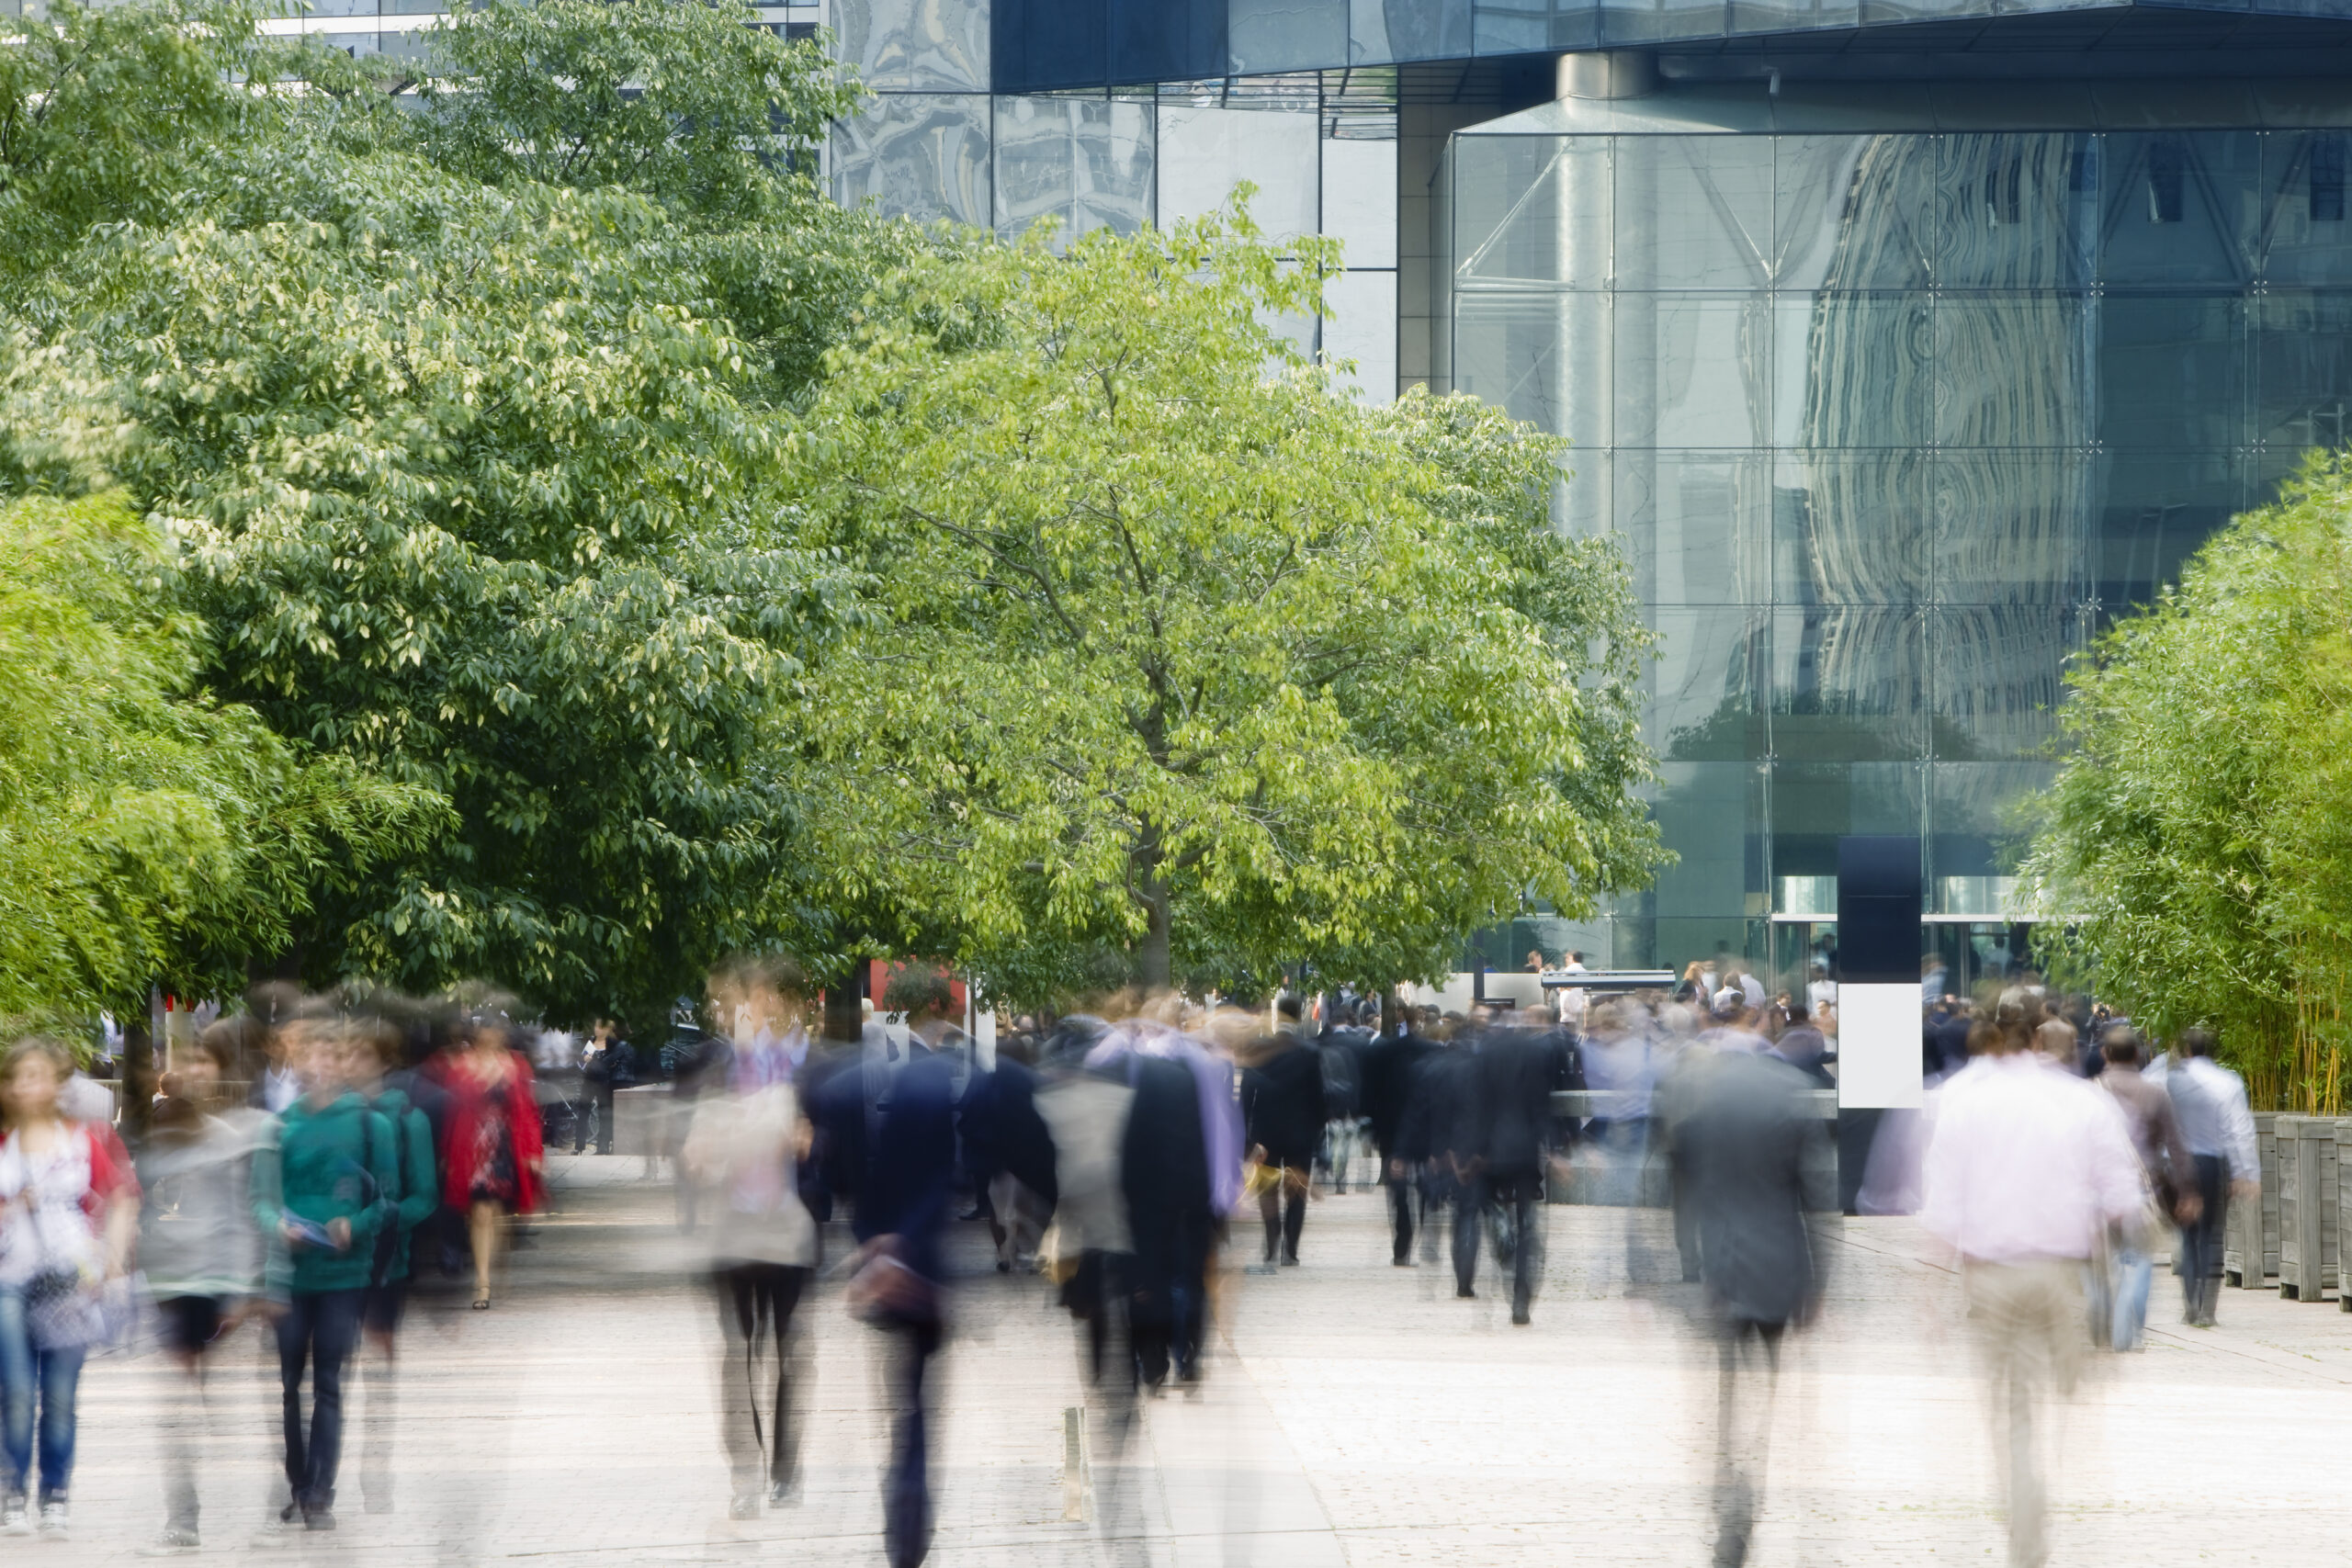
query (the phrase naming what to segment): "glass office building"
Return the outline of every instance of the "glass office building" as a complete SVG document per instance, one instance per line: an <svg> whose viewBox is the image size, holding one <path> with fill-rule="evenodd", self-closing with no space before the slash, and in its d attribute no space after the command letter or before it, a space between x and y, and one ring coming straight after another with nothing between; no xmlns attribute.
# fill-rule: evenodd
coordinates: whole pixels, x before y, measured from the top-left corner
<svg viewBox="0 0 2352 1568"><path fill-rule="evenodd" d="M2352 137L2352 0L2152 7L1944 0L834 0L823 17L879 96L830 152L836 195L1013 231L1049 213L1069 230L1159 222L1213 208L1247 177L1270 231L1340 234L1351 265L1326 321L1288 323L1306 345L1355 360L1367 396L1418 383L1476 395L1575 440L1558 525L1621 540L1660 645L1646 720L1665 773L1655 807L1679 863L1584 926L1532 915L1478 943L1498 968L1538 943L1619 964L1676 964L1725 948L1787 973L1828 937L1841 835L1917 834L1930 931L1962 976L2016 960L2029 936L2004 917L2024 805L2048 784L2064 662L2120 610L2148 601L2213 528L2268 497L2310 446L2343 441L2352 400L2352 249L2344 193Z"/></svg>

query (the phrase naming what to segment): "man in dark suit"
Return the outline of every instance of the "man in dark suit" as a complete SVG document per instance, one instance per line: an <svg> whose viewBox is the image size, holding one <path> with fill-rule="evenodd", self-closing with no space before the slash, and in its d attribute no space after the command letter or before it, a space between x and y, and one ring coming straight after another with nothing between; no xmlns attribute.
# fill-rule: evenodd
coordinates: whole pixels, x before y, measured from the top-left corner
<svg viewBox="0 0 2352 1568"><path fill-rule="evenodd" d="M1702 1277L1718 1331L1719 1425L1714 1495L1717 1517L1716 1565L1733 1568L1746 1560L1757 1506L1781 1341L1789 1325L1811 1320L1819 1301L1826 1255L1809 1228L1837 1210L1835 1167L1826 1122L1813 1113L1811 1081L1793 1066L1770 1055L1727 1050L1699 1065L1688 1086L1690 1110L1678 1127L1697 1220Z"/></svg>
<svg viewBox="0 0 2352 1568"><path fill-rule="evenodd" d="M1458 1162L1469 1207L1458 1210L1453 1238L1458 1285L1467 1291L1473 1282L1481 1217L1493 1225L1497 1264L1511 1273L1511 1320L1516 1325L1528 1325L1535 1279L1541 1271L1542 1242L1540 1223L1544 1166L1550 1153L1550 1099L1556 1053L1533 1010L1527 1019L1488 1026L1477 1034L1465 1077L1474 1153Z"/></svg>
<svg viewBox="0 0 2352 1568"><path fill-rule="evenodd" d="M1274 1268L1278 1247L1283 1266L1297 1265L1307 1191L1325 1124L1325 1092L1319 1054L1301 1033L1302 1002L1296 995L1285 992L1277 1002L1278 1027L1275 1033L1256 1043L1242 1084L1242 1103L1247 1142L1272 1179L1261 1195L1261 1212L1265 1229L1263 1269Z"/></svg>
<svg viewBox="0 0 2352 1568"><path fill-rule="evenodd" d="M1383 1182L1388 1194L1394 1245L1393 1264L1410 1268L1415 1200L1420 1187L1419 1162L1427 1157L1425 1150L1408 1161L1401 1151L1399 1139L1415 1073L1433 1047L1411 1030L1411 1013L1401 1002L1390 1003L1399 1021L1395 1028L1375 1037L1362 1054L1362 1108L1370 1123Z"/></svg>

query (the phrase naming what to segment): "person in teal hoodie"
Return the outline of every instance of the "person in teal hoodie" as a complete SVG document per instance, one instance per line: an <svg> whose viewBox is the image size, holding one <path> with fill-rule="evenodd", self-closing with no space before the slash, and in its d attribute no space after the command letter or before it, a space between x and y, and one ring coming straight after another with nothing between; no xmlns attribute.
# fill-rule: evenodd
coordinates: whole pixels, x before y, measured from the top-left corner
<svg viewBox="0 0 2352 1568"><path fill-rule="evenodd" d="M399 1180L393 1127L350 1086L351 1030L334 1015L308 1009L287 1025L305 1093L285 1111L277 1147L257 1154L252 1187L256 1218L270 1244L266 1287L281 1309L277 1325L282 1386L286 1473L294 1498L278 1515L278 1523L319 1531L334 1529L333 1505L343 1429L343 1373L358 1338L367 1290L375 1273L377 1235L396 1224ZM306 1431L300 1389L308 1364L314 1400Z"/></svg>
<svg viewBox="0 0 2352 1568"><path fill-rule="evenodd" d="M404 1043L401 1032L387 1019L368 1019L352 1031L348 1057L350 1084L371 1109L385 1118L392 1132L397 1176L395 1223L379 1231L375 1241L375 1269L363 1303L361 1359L357 1370L367 1387L360 1476L365 1511L382 1514L391 1510L391 1441L397 1405L395 1338L402 1317L412 1273L412 1235L434 1213L441 1199L431 1121L402 1089L387 1082L387 1070L401 1065Z"/></svg>

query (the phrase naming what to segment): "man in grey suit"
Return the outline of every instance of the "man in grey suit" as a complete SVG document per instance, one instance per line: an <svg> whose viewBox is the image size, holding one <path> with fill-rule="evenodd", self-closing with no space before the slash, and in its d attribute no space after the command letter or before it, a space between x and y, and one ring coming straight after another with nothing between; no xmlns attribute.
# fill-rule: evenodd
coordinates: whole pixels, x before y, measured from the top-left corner
<svg viewBox="0 0 2352 1568"><path fill-rule="evenodd" d="M1834 1155L1826 1122L1813 1111L1813 1081L1778 1057L1734 1049L1693 1065L1689 1113L1677 1133L1697 1223L1701 1276L1716 1332L1719 1364L1717 1459L1714 1486L1717 1534L1713 1561L1721 1568L1733 1568L1746 1561L1763 1481L1781 1347L1788 1326L1811 1320L1822 1292L1826 1254L1811 1227L1834 1224L1838 1203Z"/></svg>

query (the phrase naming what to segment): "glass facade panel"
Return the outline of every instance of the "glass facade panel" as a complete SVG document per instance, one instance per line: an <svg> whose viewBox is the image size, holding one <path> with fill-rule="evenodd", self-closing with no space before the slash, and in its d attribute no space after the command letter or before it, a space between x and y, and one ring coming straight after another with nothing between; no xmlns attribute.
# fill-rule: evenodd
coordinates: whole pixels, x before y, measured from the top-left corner
<svg viewBox="0 0 2352 1568"><path fill-rule="evenodd" d="M2226 448L2244 445L2248 436L2245 403L2245 299L2237 294L2131 295L2108 298L2100 310L2098 435L2110 447L2164 450Z"/></svg>
<svg viewBox="0 0 2352 1568"><path fill-rule="evenodd" d="M1937 175L1938 211L1943 216L1935 236L1935 280L1941 288L2013 290L2079 289L2090 280L2099 212L2093 183L2092 138L2082 134L2000 132L1946 135L1939 139Z"/></svg>
<svg viewBox="0 0 2352 1568"><path fill-rule="evenodd" d="M2090 487L2098 476L2089 460L2075 450L1973 450L1952 448L1938 451L1930 466L1934 596L1943 605L2072 604L2087 591Z"/></svg>
<svg viewBox="0 0 2352 1568"><path fill-rule="evenodd" d="M1220 209L1231 199L1236 185L1246 178L1259 187L1250 205L1252 216L1267 236L1280 238L1319 231L1319 154L1317 114L1163 103L1159 108L1158 135L1159 220L1162 225Z"/></svg>
<svg viewBox="0 0 2352 1568"><path fill-rule="evenodd" d="M1728 0L1601 0L1600 10L1601 42L1613 46L1722 35L1728 27Z"/></svg>
<svg viewBox="0 0 2352 1568"><path fill-rule="evenodd" d="M1453 387L1570 437L1578 449L1573 460L1581 469L1595 453L1605 453L1614 446L1610 391L1611 299L1601 295L1494 294L1462 296L1454 313Z"/></svg>
<svg viewBox="0 0 2352 1568"><path fill-rule="evenodd" d="M1325 68L1348 62L1349 0L1228 0L1227 36L1233 74L1277 73Z"/></svg>
<svg viewBox="0 0 2352 1568"><path fill-rule="evenodd" d="M2352 130L2269 132L2261 137L2262 199L2257 251L2265 278L2275 284L2305 285L2352 284L2352 229L2347 229L2346 185L2352 176Z"/></svg>
<svg viewBox="0 0 2352 1568"><path fill-rule="evenodd" d="M1395 268L1398 255L1397 144L1394 139L1378 140L1325 140L1319 144L1322 162L1320 232L1343 242L1342 264L1351 268Z"/></svg>
<svg viewBox="0 0 2352 1568"><path fill-rule="evenodd" d="M2300 290L2274 290L2254 300L2253 329L2254 439L2267 448L2299 451L2316 446L2341 446L2352 441L2352 293L2321 293Z"/></svg>
<svg viewBox="0 0 2352 1568"><path fill-rule="evenodd" d="M1774 261L1772 152L1768 138L1706 136L1624 138L1616 163L1613 280L1620 289L1756 289L1770 285Z"/></svg>
<svg viewBox="0 0 2352 1568"><path fill-rule="evenodd" d="M2056 735L2055 713L2062 694L2062 674L2066 659L2081 645L2081 619L2074 610L2021 605L1940 606L1931 617L1930 638L1934 665L1934 755L1955 761L2023 759L2044 754Z"/></svg>
<svg viewBox="0 0 2352 1568"><path fill-rule="evenodd" d="M1007 97L995 100L995 222L1000 233L1012 238L1045 217L1057 220L1063 241L1101 227L1132 234L1152 220L1154 149L1152 106L1130 101L1063 97Z"/></svg>
<svg viewBox="0 0 2352 1568"><path fill-rule="evenodd" d="M1749 447L1766 445L1770 427L1770 299L1762 293L1733 296L1622 292L1615 297L1616 438L1622 446Z"/></svg>
<svg viewBox="0 0 2352 1568"><path fill-rule="evenodd" d="M2153 603L2162 584L2177 581L2181 566L2198 547L2233 515L2255 503L2249 465L2241 452L2127 452L2106 453L2098 461L2097 525L2091 553L2093 599L2109 615Z"/></svg>
<svg viewBox="0 0 2352 1568"><path fill-rule="evenodd" d="M865 87L878 91L986 91L989 86L989 9L963 0L831 0L831 23L836 34L838 57L855 66Z"/></svg>
<svg viewBox="0 0 2352 1568"><path fill-rule="evenodd" d="M2196 285L2235 290L2251 281L2261 209L2260 139L2255 132L2186 131L2106 135L2098 160L2102 209L2100 275L2109 287L2165 288Z"/></svg>
<svg viewBox="0 0 2352 1568"><path fill-rule="evenodd" d="M1772 754L1779 758L1847 762L1916 759L1927 756L1928 694L1925 614L1915 606L1838 606L1782 609L1772 612L1770 681L1768 690Z"/></svg>
<svg viewBox="0 0 2352 1568"><path fill-rule="evenodd" d="M1466 288L1490 283L1582 289L1606 288L1611 276L1611 148L1605 139L1566 141L1550 138L1498 137L1470 143L1454 168L1453 223L1456 287Z"/></svg>
<svg viewBox="0 0 2352 1568"><path fill-rule="evenodd" d="M884 95L869 99L863 113L842 124L831 147L831 177L836 199L852 207L872 200L883 213L928 220L944 218L983 227L993 220L989 147L990 99L978 95Z"/></svg>
<svg viewBox="0 0 2352 1568"><path fill-rule="evenodd" d="M1939 762L1930 769L1931 858L1939 913L1980 912L1957 907L1964 901L1982 904L1981 890L1962 880L2013 876L2030 830L2016 810L2016 803L2044 794L2055 781L2057 767L2051 762Z"/></svg>
<svg viewBox="0 0 2352 1568"><path fill-rule="evenodd" d="M1674 761L1712 761L1762 759L1768 754L1769 734L1758 694L1769 663L1769 625L1761 616L1748 617L1705 606L1657 606L1648 615L1662 635L1660 656L1643 676L1645 728L1659 756Z"/></svg>
<svg viewBox="0 0 2352 1568"><path fill-rule="evenodd" d="M1942 296L1935 307L1932 375L1933 437L1939 446L2001 448L2080 446L2089 439L2090 388L2096 363L2088 343L2091 319L2084 294L1990 290L1976 294Z"/></svg>
<svg viewBox="0 0 2352 1568"><path fill-rule="evenodd" d="M1475 50L1473 0L1351 0L1350 28L1351 62L1359 64L1465 57Z"/></svg>
<svg viewBox="0 0 2352 1568"><path fill-rule="evenodd" d="M1228 69L1225 0L1154 0L1146 6L1112 1L1108 23L1109 84L1196 80L1221 75Z"/></svg>
<svg viewBox="0 0 2352 1568"><path fill-rule="evenodd" d="M1767 602L1770 542L1768 466L1762 454L1670 452L1626 449L1616 454L1614 499L1616 525L1633 568L1636 595L1648 604L1741 606Z"/></svg>

